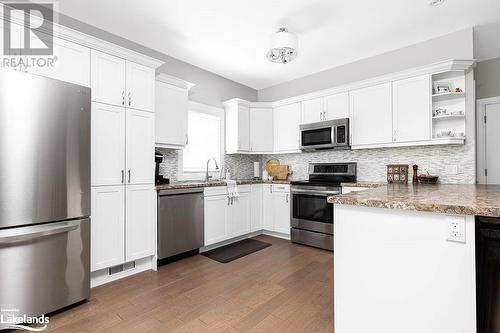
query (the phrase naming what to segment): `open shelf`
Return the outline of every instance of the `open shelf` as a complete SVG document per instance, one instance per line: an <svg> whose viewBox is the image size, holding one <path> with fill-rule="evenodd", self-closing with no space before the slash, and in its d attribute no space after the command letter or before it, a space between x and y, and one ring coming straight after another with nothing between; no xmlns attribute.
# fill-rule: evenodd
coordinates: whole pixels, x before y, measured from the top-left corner
<svg viewBox="0 0 500 333"><path fill-rule="evenodd" d="M447 98L464 97L465 95L465 93L463 92L444 92L446 93L440 93L434 94L431 96L435 99L442 98Z"/></svg>
<svg viewBox="0 0 500 333"><path fill-rule="evenodd" d="M455 119L461 119L465 118L465 115L463 114L458 114L456 115L445 115L433 116L432 119L434 120L438 120Z"/></svg>

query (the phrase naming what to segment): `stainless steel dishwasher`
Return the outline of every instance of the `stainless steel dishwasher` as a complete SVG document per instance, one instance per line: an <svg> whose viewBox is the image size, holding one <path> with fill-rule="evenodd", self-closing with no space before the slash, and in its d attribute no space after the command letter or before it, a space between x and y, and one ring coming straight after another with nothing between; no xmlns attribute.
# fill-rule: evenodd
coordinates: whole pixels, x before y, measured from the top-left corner
<svg viewBox="0 0 500 333"><path fill-rule="evenodd" d="M199 253L199 248L203 247L204 243L204 209L203 188L188 188L190 189L164 190L159 191L158 196L158 237L157 241L158 245L158 260L160 264L172 261L193 254Z"/></svg>

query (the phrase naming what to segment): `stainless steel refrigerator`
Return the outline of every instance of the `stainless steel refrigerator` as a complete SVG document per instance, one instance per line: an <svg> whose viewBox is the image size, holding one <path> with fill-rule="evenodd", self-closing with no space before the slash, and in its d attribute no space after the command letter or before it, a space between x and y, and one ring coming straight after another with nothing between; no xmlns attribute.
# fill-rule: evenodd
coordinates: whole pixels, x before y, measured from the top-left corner
<svg viewBox="0 0 500 333"><path fill-rule="evenodd" d="M4 310L3 315L8 316L10 311L17 316L37 316L51 312L88 298L90 289L90 122L91 101L90 89L56 80L11 70L0 69L0 308Z"/></svg>

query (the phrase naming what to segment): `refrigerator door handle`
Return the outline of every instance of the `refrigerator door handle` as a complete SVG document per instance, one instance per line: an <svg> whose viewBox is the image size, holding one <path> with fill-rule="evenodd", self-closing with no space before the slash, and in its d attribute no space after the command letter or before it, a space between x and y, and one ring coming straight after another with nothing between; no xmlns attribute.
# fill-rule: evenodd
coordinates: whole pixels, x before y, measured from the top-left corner
<svg viewBox="0 0 500 333"><path fill-rule="evenodd" d="M57 234L64 233L75 230L79 227L81 220L54 224L52 224L23 228L11 229L0 231L0 244L6 244L17 243L32 240L43 237ZM21 231L18 229L23 229Z"/></svg>

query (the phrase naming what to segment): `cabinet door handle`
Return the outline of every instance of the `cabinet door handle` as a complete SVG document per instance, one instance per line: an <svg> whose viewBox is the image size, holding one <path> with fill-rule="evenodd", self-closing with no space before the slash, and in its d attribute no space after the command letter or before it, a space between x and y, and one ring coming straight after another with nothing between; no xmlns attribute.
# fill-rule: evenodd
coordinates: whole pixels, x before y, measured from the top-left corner
<svg viewBox="0 0 500 333"><path fill-rule="evenodd" d="M228 199L227 205L229 206L230 204L230 197L229 196L227 197Z"/></svg>
<svg viewBox="0 0 500 333"><path fill-rule="evenodd" d="M272 194L273 193L272 188L272 184L270 187L270 193Z"/></svg>
<svg viewBox="0 0 500 333"><path fill-rule="evenodd" d="M232 197L231 197L231 204L232 206L234 202L234 198Z"/></svg>
<svg viewBox="0 0 500 333"><path fill-rule="evenodd" d="M122 91L122 105L125 105L125 91Z"/></svg>
<svg viewBox="0 0 500 333"><path fill-rule="evenodd" d="M130 185L131 179L131 171L129 168L128 173L128 182Z"/></svg>
<svg viewBox="0 0 500 333"><path fill-rule="evenodd" d="M188 145L189 139L188 141L188 136L186 133L186 145Z"/></svg>
<svg viewBox="0 0 500 333"><path fill-rule="evenodd" d="M128 96L129 99L128 106L131 106L131 94L129 91Z"/></svg>
<svg viewBox="0 0 500 333"><path fill-rule="evenodd" d="M397 141L397 132L398 131L394 130L394 141Z"/></svg>
<svg viewBox="0 0 500 333"><path fill-rule="evenodd" d="M286 194L286 203L289 203L289 194Z"/></svg>
<svg viewBox="0 0 500 333"><path fill-rule="evenodd" d="M123 184L125 180L124 170L121 170L121 183Z"/></svg>

